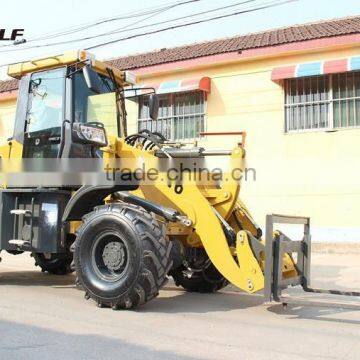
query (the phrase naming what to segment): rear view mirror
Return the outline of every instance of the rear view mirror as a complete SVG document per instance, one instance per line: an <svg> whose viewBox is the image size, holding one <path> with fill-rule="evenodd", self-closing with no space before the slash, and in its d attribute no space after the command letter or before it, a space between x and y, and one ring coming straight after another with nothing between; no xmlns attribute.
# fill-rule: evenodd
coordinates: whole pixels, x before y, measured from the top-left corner
<svg viewBox="0 0 360 360"><path fill-rule="evenodd" d="M97 72L96 72L88 65L83 68L83 73L85 81L89 89L98 94L102 92L103 85L101 80Z"/></svg>
<svg viewBox="0 0 360 360"><path fill-rule="evenodd" d="M149 97L149 114L151 119L153 120L157 120L158 116L159 106L159 100L157 95L155 94L151 94Z"/></svg>

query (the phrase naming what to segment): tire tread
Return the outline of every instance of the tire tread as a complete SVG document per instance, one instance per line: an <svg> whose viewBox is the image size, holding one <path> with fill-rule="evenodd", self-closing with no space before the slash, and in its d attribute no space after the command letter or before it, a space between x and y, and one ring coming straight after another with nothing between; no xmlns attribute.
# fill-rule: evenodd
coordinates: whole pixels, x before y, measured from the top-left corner
<svg viewBox="0 0 360 360"><path fill-rule="evenodd" d="M94 211L84 216L82 225L78 229L75 244L75 255L78 251L76 250L80 245L81 236L89 221L97 217L111 213L126 218L131 224L142 244L142 254L139 274L136 281L125 295L115 298L104 298L99 294L95 294L87 288L85 290L93 300L102 306L108 306L114 309L121 308L129 309L145 303L157 296L162 285L166 283L167 275L172 264L170 257L170 251L172 246L171 242L167 240L165 233L166 229L165 225L157 220L153 214L149 213L144 209L135 205L124 203L113 203L96 207ZM85 287L80 275L79 276L80 283Z"/></svg>

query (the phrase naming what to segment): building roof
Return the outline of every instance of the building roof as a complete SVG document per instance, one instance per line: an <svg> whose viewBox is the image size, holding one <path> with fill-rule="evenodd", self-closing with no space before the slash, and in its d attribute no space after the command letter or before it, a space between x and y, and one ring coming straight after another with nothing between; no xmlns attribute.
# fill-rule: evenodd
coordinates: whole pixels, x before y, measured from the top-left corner
<svg viewBox="0 0 360 360"><path fill-rule="evenodd" d="M232 37L187 45L128 56L116 58L108 60L108 63L123 70L132 69L184 60L236 51L279 45L316 39L334 37L336 36L360 33L360 15L345 18L322 21L292 26ZM6 81L0 81L0 92L3 92L17 89L18 80L10 80Z"/></svg>
<svg viewBox="0 0 360 360"><path fill-rule="evenodd" d="M1 81L0 82L0 92L5 92L15 90L18 88L18 80L16 79L11 79L13 80Z"/></svg>
<svg viewBox="0 0 360 360"><path fill-rule="evenodd" d="M299 25L243 35L205 42L198 43L166 49L130 56L116 58L108 61L113 65L121 69L133 69L160 64L190 59L224 53L277 45L329 37L356 33L360 33L360 16L349 17Z"/></svg>

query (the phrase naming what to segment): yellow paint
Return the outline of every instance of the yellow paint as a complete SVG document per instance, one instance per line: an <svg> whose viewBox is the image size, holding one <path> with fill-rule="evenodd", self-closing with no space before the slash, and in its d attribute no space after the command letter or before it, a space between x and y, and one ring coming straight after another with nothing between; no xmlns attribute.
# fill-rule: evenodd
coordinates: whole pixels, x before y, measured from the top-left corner
<svg viewBox="0 0 360 360"><path fill-rule="evenodd" d="M51 56L52 57L47 56L43 58L36 58L30 61L19 63L12 64L8 66L8 75L14 78L19 78L24 74L42 70L45 69L49 69L60 66L74 63L80 60L78 51L72 51L67 53L59 55Z"/></svg>
<svg viewBox="0 0 360 360"><path fill-rule="evenodd" d="M12 64L8 66L8 75L14 78L19 78L25 74L40 71L46 69L50 69L82 62L86 61L90 62L91 66L98 72L107 75L107 68L112 69L116 78L121 85L127 85L125 72L111 66L95 59L95 57L90 53L83 50L76 50L74 51L69 51L62 54L52 56L48 56L40 58L35 58L29 61Z"/></svg>
<svg viewBox="0 0 360 360"><path fill-rule="evenodd" d="M4 101L1 101L1 97L0 99L0 145L1 145L5 144L7 139L10 138L13 134L14 121L15 117L16 105L16 98Z"/></svg>
<svg viewBox="0 0 360 360"><path fill-rule="evenodd" d="M263 289L264 285L264 281L263 270L260 265L260 264L253 255L249 242L248 235L246 231L240 231L237 233L236 246L236 253L238 261L241 267L241 288L247 292L252 293Z"/></svg>

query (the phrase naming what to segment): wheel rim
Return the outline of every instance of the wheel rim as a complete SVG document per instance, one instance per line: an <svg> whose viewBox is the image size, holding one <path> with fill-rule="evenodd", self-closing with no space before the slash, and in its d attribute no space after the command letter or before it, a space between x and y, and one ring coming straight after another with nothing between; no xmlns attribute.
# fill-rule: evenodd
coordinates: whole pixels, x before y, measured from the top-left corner
<svg viewBox="0 0 360 360"><path fill-rule="evenodd" d="M97 275L106 281L111 282L118 281L126 272L129 262L128 249L126 243L117 234L111 233L107 233L101 235L96 238L93 244L91 253L92 265Z"/></svg>

